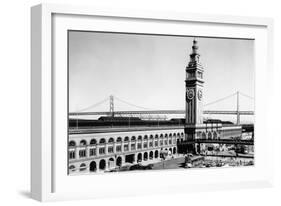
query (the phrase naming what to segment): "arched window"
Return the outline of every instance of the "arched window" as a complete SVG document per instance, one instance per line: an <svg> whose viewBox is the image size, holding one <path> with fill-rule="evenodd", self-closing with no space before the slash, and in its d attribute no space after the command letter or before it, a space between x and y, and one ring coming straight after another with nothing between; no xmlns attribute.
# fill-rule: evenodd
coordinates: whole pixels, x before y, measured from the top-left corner
<svg viewBox="0 0 281 206"><path fill-rule="evenodd" d="M114 168L115 166L115 162L114 158L109 158L108 163L108 168Z"/></svg>
<svg viewBox="0 0 281 206"><path fill-rule="evenodd" d="M141 140L142 142L142 136L138 136L138 138L137 149L142 149L142 145Z"/></svg>
<svg viewBox="0 0 281 206"><path fill-rule="evenodd" d="M139 153L137 156L137 162L141 162L142 160L142 153Z"/></svg>
<svg viewBox="0 0 281 206"><path fill-rule="evenodd" d="M87 169L86 166L85 162L84 164L83 162L80 166L80 171L83 171Z"/></svg>
<svg viewBox="0 0 281 206"><path fill-rule="evenodd" d="M75 150L71 150L70 152L69 150L69 159L75 159L75 154L76 154Z"/></svg>
<svg viewBox="0 0 281 206"><path fill-rule="evenodd" d="M202 134L202 139L206 139L206 133L204 131Z"/></svg>
<svg viewBox="0 0 281 206"><path fill-rule="evenodd" d="M129 137L126 136L124 139L124 151L129 151L129 143L128 145L129 141Z"/></svg>
<svg viewBox="0 0 281 206"><path fill-rule="evenodd" d="M172 148L169 148L169 154L172 154Z"/></svg>
<svg viewBox="0 0 281 206"><path fill-rule="evenodd" d="M99 144L103 144L107 142L106 141L103 137L101 140L100 138Z"/></svg>
<svg viewBox="0 0 281 206"><path fill-rule="evenodd" d="M169 144L172 144L172 137L170 137L169 140Z"/></svg>
<svg viewBox="0 0 281 206"><path fill-rule="evenodd" d="M149 155L149 159L153 159L154 153L153 155L153 151L150 151Z"/></svg>
<svg viewBox="0 0 281 206"><path fill-rule="evenodd" d="M118 166L122 166L122 157L119 156L116 160L116 165Z"/></svg>
<svg viewBox="0 0 281 206"><path fill-rule="evenodd" d="M208 139L212 139L212 135L211 132L208 132Z"/></svg>
<svg viewBox="0 0 281 206"><path fill-rule="evenodd" d="M162 134L161 133L160 138L159 146L163 146L163 139L164 135Z"/></svg>
<svg viewBox="0 0 281 206"><path fill-rule="evenodd" d="M168 145L168 134L165 134L165 136L164 145Z"/></svg>
<svg viewBox="0 0 281 206"><path fill-rule="evenodd" d="M114 143L114 139L112 138L111 137L108 141L108 143Z"/></svg>
<svg viewBox="0 0 281 206"><path fill-rule="evenodd" d="M70 141L69 144L70 148L71 147L77 146L76 145L75 141Z"/></svg>
<svg viewBox="0 0 281 206"><path fill-rule="evenodd" d="M136 142L136 137L134 136L132 136L131 139L131 150L136 150L136 143L135 140Z"/></svg>
<svg viewBox="0 0 281 206"><path fill-rule="evenodd" d="M70 165L69 170L73 172L74 170L75 172L75 166L74 165Z"/></svg>
<svg viewBox="0 0 281 206"><path fill-rule="evenodd" d="M97 170L97 166L95 161L92 161L90 164L90 170L91 172L95 172Z"/></svg>
<svg viewBox="0 0 281 206"><path fill-rule="evenodd" d="M97 143L96 139L91 139L90 144L91 145L96 145Z"/></svg>
<svg viewBox="0 0 281 206"><path fill-rule="evenodd" d="M213 138L216 139L217 139L217 133L215 131L213 134Z"/></svg>
<svg viewBox="0 0 281 206"><path fill-rule="evenodd" d="M85 158L86 156L86 149L83 149L79 150L79 158Z"/></svg>
<svg viewBox="0 0 281 206"><path fill-rule="evenodd" d="M144 158L145 162L148 158L148 153L146 151L143 156L143 160Z"/></svg>
<svg viewBox="0 0 281 206"><path fill-rule="evenodd" d="M148 146L148 142L147 139L148 141L148 136L146 135L145 134L144 139L143 148L147 148Z"/></svg>
<svg viewBox="0 0 281 206"><path fill-rule="evenodd" d="M156 147L158 147L158 135L155 136L154 145Z"/></svg>
<svg viewBox="0 0 281 206"><path fill-rule="evenodd" d="M87 143L86 140L81 140L80 142L80 146L84 146L88 144Z"/></svg>
<svg viewBox="0 0 281 206"><path fill-rule="evenodd" d="M153 147L153 135L150 135L149 140L149 146L150 148Z"/></svg>
<svg viewBox="0 0 281 206"><path fill-rule="evenodd" d="M100 159L99 165L99 169L104 170L106 166L106 162L103 158L101 161Z"/></svg>
<svg viewBox="0 0 281 206"><path fill-rule="evenodd" d="M122 138L120 137L118 137L117 140L117 142L122 142Z"/></svg>
<svg viewBox="0 0 281 206"><path fill-rule="evenodd" d="M155 152L155 158L158 158L159 154L157 149Z"/></svg>

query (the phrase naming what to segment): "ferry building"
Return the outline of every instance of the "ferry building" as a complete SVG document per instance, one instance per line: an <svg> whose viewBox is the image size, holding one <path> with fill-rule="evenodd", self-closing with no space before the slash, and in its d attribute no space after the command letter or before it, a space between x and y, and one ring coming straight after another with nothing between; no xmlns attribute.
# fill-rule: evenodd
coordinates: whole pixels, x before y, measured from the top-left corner
<svg viewBox="0 0 281 206"><path fill-rule="evenodd" d="M203 121L204 78L204 69L200 62L200 57L196 40L194 40L190 56L190 60L186 69L186 81L185 79L186 96L185 100L186 104L186 114L185 118L180 124L171 120L165 121L161 121L161 124L136 118L130 119L123 117L102 117L98 120L93 121L90 127L82 127L75 128L70 125L68 143L68 170L69 174L93 173L107 171L128 164L134 164L159 161L167 156L177 156L181 154L192 153L200 153L205 150L208 144L202 143L196 143L195 139L228 139L242 136L242 129L241 125L206 122ZM109 123L110 127L105 127L103 124ZM127 127L128 120L131 126Z"/></svg>

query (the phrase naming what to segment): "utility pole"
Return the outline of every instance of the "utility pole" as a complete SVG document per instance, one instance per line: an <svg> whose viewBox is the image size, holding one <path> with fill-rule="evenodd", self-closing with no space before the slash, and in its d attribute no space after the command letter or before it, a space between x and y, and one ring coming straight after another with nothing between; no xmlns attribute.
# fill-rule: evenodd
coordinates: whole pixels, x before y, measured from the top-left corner
<svg viewBox="0 0 281 206"><path fill-rule="evenodd" d="M240 119L239 106L239 91L237 91L237 125L241 124L240 123Z"/></svg>

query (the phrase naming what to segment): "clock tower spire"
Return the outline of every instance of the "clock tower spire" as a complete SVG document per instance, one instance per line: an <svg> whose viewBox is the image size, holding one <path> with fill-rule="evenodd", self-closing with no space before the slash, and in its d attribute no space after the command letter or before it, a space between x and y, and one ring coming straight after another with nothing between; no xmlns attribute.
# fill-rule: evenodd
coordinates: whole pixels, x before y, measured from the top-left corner
<svg viewBox="0 0 281 206"><path fill-rule="evenodd" d="M203 67L200 62L199 60L200 56L198 52L199 47L198 46L197 41L195 38L193 41L192 52L190 55L190 60L187 67L186 68L186 81L185 79L186 87L186 124L194 125L203 123L203 83L204 85L203 76L203 71L204 73Z"/></svg>
<svg viewBox="0 0 281 206"><path fill-rule="evenodd" d="M198 52L199 48L198 43L196 39L193 39L192 51L190 55L190 60L186 69L186 78L185 82L186 92L186 105L185 114L186 118L185 123L185 138L189 143L187 149L190 153L195 151L195 145L191 142L195 139L200 127L202 127L203 121L203 84L204 86L203 75L204 69L200 62L200 55Z"/></svg>

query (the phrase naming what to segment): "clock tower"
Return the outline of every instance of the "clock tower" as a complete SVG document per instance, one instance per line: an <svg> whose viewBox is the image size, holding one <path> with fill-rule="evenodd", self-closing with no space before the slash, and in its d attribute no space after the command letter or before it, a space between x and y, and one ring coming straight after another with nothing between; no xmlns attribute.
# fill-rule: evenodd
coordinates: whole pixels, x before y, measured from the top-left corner
<svg viewBox="0 0 281 206"><path fill-rule="evenodd" d="M187 148L188 152L194 152L194 145L193 141L196 137L196 134L200 127L202 127L203 121L203 85L204 83L203 78L203 74L204 70L199 60L200 56L198 52L198 45L196 40L194 39L192 48L192 52L190 55L190 60L186 69L186 78L185 82L186 90L186 105L185 136L188 144Z"/></svg>

